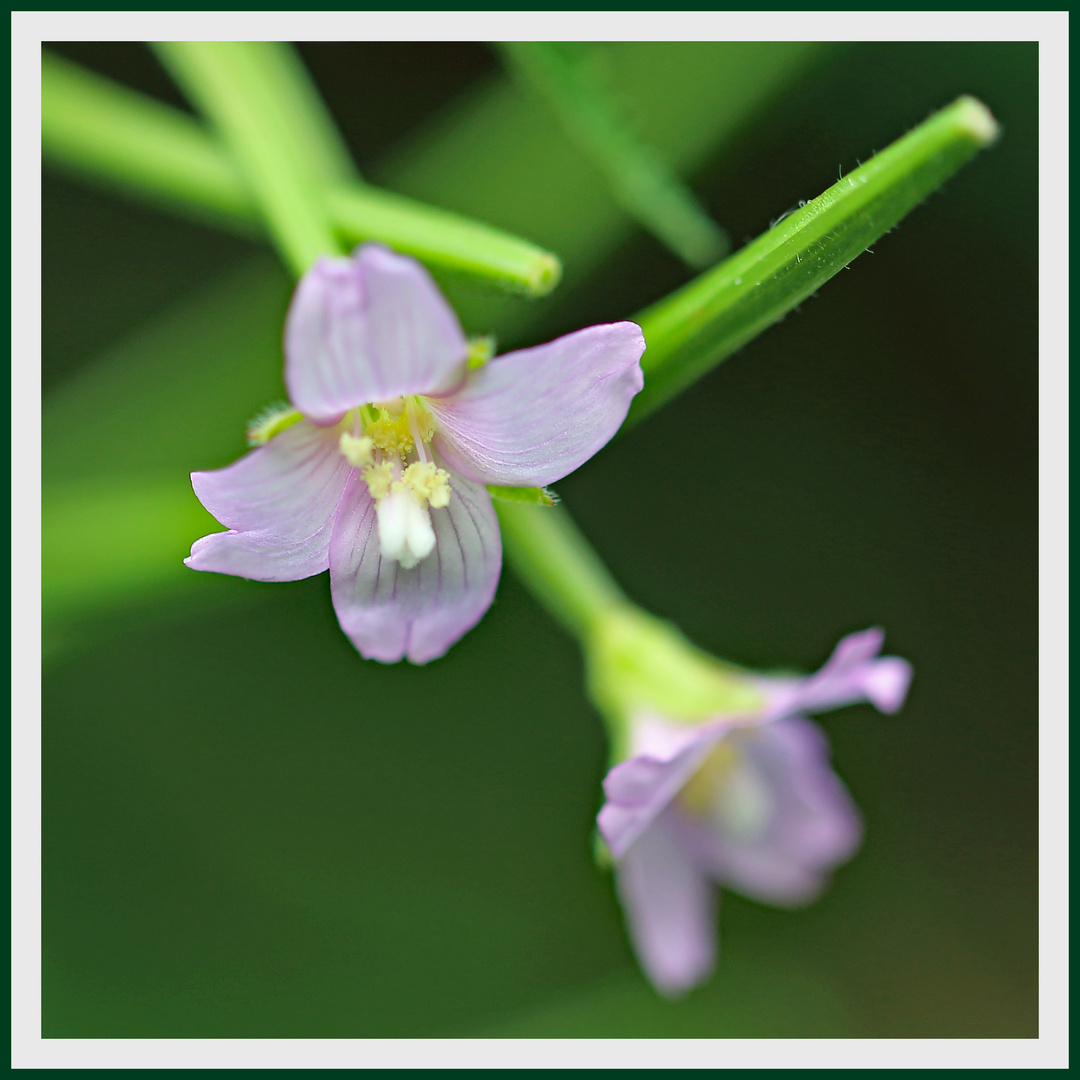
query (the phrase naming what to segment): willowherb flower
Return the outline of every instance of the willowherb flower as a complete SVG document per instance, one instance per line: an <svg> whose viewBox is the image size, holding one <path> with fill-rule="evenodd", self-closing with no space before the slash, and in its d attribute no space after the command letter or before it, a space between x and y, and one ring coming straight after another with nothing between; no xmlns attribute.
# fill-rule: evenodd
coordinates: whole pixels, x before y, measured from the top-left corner
<svg viewBox="0 0 1080 1080"><path fill-rule="evenodd" d="M675 997L706 979L714 967L717 949L716 922L717 891L720 886L776 905L798 905L814 899L824 888L830 871L855 853L863 835L859 814L845 786L830 767L828 742L820 728L802 715L866 700L888 714L903 704L912 672L909 663L897 657L880 657L883 632L872 629L845 637L819 672L804 678L773 678L725 670L730 704L697 723L665 715L648 706L628 710L623 760L609 771L604 782L606 801L598 816L598 828L615 863L616 884L636 954L650 980L663 993Z"/></svg>
<svg viewBox="0 0 1080 1080"><path fill-rule="evenodd" d="M333 603L342 628L362 655L388 663L406 658L420 664L440 656L480 619L492 602L501 567L501 539L490 495L485 486L541 487L565 476L594 455L618 430L644 380L639 361L646 345L638 325L628 322L588 327L543 345L517 351L476 366L456 316L420 263L370 243L348 258L322 259L302 279L292 301L285 328L285 382L294 409L263 417L248 434L262 445L228 468L191 474L195 494L230 531L211 534L195 542L187 566L265 581L294 581L329 569Z"/></svg>

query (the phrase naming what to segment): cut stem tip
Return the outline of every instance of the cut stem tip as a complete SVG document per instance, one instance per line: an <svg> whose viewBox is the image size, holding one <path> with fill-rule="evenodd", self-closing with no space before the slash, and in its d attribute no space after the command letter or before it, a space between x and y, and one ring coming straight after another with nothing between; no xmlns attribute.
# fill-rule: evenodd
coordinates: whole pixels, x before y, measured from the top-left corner
<svg viewBox="0 0 1080 1080"><path fill-rule="evenodd" d="M965 95L957 100L959 122L981 145L987 146L996 141L1000 133L1000 126L988 108L974 96Z"/></svg>

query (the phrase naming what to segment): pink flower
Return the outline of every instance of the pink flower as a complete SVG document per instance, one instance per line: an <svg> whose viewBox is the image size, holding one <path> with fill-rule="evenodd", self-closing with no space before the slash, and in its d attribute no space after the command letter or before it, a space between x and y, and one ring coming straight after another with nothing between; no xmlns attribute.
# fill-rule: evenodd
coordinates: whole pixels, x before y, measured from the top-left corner
<svg viewBox="0 0 1080 1080"><path fill-rule="evenodd" d="M321 259L301 281L291 304L285 331L285 380L293 405L304 417L228 468L191 474L193 487L202 504L229 529L197 540L186 563L189 567L267 581L294 581L329 569L333 602L342 628L363 656L382 661L424 663L440 656L479 620L492 602L501 567L501 545L497 521L486 485L540 487L566 476L596 453L617 431L643 381L639 360L646 346L638 325L628 322L589 327L546 344L508 354L475 369L467 365L468 345L456 316L420 263L369 243L347 258Z"/></svg>
<svg viewBox="0 0 1080 1080"><path fill-rule="evenodd" d="M611 769L604 782L606 801L598 816L599 829L616 863L616 883L635 950L647 975L661 992L675 997L710 975L716 958L716 895L719 885L775 905L796 905L812 900L824 889L830 869L850 858L860 845L862 829L858 812L844 785L830 767L828 742L818 726L798 715L867 700L888 714L901 708L911 676L910 664L898 657L879 657L883 632L872 629L843 638L822 670L806 678L746 677L761 694L762 706L751 713L718 715L698 724L681 723L644 711L630 718L630 757Z"/></svg>

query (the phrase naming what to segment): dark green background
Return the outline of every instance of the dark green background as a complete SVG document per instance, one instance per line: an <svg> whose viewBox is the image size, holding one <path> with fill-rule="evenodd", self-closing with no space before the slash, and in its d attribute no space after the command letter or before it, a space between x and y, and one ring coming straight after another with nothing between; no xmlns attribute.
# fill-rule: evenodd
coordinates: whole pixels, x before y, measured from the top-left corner
<svg viewBox="0 0 1080 1080"><path fill-rule="evenodd" d="M1029 1037L1036 1035L1036 201L1037 47L1031 44L873 44L823 50L691 180L739 244L962 91L982 97L1003 124L1003 138L814 299L556 488L631 595L716 653L750 665L814 668L843 633L877 623L917 671L907 708L893 719L859 706L825 717L839 770L866 814L867 843L820 903L801 912L778 911L724 895L721 963L713 983L677 1004L658 999L635 969L608 878L590 863L589 840L606 754L598 719L583 697L578 652L506 571L492 612L444 659L422 669L363 663L336 627L325 577L271 586L206 576L188 593L153 594L73 620L46 665L44 701L44 1035L54 1037L684 1036ZM68 394L102 354L232 271L263 279L278 320L289 288L260 248L47 174L44 179L43 368L46 396ZM368 175L454 99L500 77L494 56L480 45L304 45L303 53ZM689 277L652 239L635 232L585 281L540 303L523 342L630 314ZM135 45L62 45L57 51L181 104L148 52Z"/></svg>

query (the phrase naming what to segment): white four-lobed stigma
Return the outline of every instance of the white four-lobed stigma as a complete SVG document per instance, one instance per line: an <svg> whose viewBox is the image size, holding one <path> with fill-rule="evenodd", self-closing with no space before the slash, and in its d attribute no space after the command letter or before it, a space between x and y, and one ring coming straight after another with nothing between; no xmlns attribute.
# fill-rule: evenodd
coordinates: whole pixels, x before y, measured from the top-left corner
<svg viewBox="0 0 1080 1080"><path fill-rule="evenodd" d="M436 540L427 508L422 506L416 495L402 484L395 484L387 496L376 501L377 524L382 558L398 561L403 569L410 569L433 552Z"/></svg>

